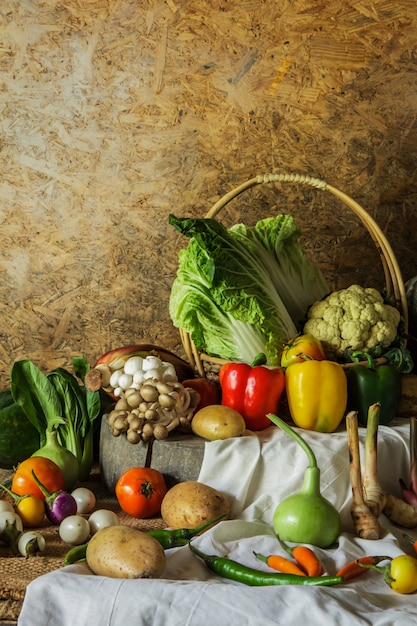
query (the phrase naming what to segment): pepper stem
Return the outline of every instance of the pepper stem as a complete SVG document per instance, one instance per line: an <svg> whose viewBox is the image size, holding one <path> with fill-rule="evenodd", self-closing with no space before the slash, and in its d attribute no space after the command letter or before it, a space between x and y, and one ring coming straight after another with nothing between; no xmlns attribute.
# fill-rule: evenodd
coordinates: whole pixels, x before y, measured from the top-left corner
<svg viewBox="0 0 417 626"><path fill-rule="evenodd" d="M253 552L254 556L259 560L264 563L267 564L268 560L268 557L265 555L258 553L254 551Z"/></svg>
<svg viewBox="0 0 417 626"><path fill-rule="evenodd" d="M309 468L317 468L317 461L315 456L312 450L305 440L293 429L280 418L273 414L269 413L267 416L275 425L279 427L296 441L302 448L307 456L309 463Z"/></svg>
<svg viewBox="0 0 417 626"><path fill-rule="evenodd" d="M25 549L25 554L26 558L28 558L36 554L40 551L38 541L36 537L33 538L27 542Z"/></svg>
<svg viewBox="0 0 417 626"><path fill-rule="evenodd" d="M28 497L28 494L24 495L19 495L4 485L0 483L0 488L2 489L9 495L13 498L14 504L16 506L23 500Z"/></svg>
<svg viewBox="0 0 417 626"><path fill-rule="evenodd" d="M39 479L36 475L33 469L32 468L32 472L31 472L36 483L43 495L44 495L46 503L51 506L54 501L56 497L57 493L53 493L48 490Z"/></svg>
<svg viewBox="0 0 417 626"><path fill-rule="evenodd" d="M251 364L251 367L253 367L266 364L267 360L265 353L261 353L257 354Z"/></svg>
<svg viewBox="0 0 417 626"><path fill-rule="evenodd" d="M222 519L227 515L223 513L208 521L203 523L196 527L190 529L184 528L186 529L181 529L181 536L185 538L191 538L205 530L212 525L216 523Z"/></svg>
<svg viewBox="0 0 417 626"><path fill-rule="evenodd" d="M188 545L191 551L201 558L209 567L217 557L214 555L208 555L204 553L199 550L190 542Z"/></svg>
<svg viewBox="0 0 417 626"><path fill-rule="evenodd" d="M367 569L371 569L383 575L385 581L389 586L395 579L390 575L391 563L392 557L385 556L375 557L374 558L375 561L378 562L385 560L389 560L391 562L384 566L380 566L373 564L368 564L362 563L358 560L355 562L361 567Z"/></svg>
<svg viewBox="0 0 417 626"><path fill-rule="evenodd" d="M293 554L293 548L288 545L280 538L279 534L276 534L277 539L280 545L288 554L292 556Z"/></svg>
<svg viewBox="0 0 417 626"><path fill-rule="evenodd" d="M374 360L370 354L365 352L360 351L356 351L352 353L351 358L353 362L357 363L361 361L362 360L366 360L367 362L366 366L370 369L375 369L375 364Z"/></svg>
<svg viewBox="0 0 417 626"><path fill-rule="evenodd" d="M15 520L11 524L7 519L4 528L2 532L0 532L0 540L6 542L11 547L13 554L18 554L18 540L20 536L21 532L17 527Z"/></svg>
<svg viewBox="0 0 417 626"><path fill-rule="evenodd" d="M402 534L402 535L405 539L414 544L417 540L416 538L409 535L405 533Z"/></svg>

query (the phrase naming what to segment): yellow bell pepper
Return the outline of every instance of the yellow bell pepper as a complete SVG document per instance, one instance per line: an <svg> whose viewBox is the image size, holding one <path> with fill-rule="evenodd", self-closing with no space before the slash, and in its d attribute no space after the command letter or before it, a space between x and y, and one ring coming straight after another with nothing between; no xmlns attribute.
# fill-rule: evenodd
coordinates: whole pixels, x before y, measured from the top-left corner
<svg viewBox="0 0 417 626"><path fill-rule="evenodd" d="M340 424L345 414L347 402L347 382L344 370L338 363L327 360L307 360L300 363L294 363L287 367L285 373L286 393L290 414L295 424L303 429L329 433L335 431Z"/></svg>

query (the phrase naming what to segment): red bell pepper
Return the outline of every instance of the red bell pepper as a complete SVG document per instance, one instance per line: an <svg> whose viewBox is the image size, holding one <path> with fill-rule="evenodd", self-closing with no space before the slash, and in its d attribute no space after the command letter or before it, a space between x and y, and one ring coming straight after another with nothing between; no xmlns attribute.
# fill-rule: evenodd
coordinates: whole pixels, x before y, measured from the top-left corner
<svg viewBox="0 0 417 626"><path fill-rule="evenodd" d="M277 413L279 401L285 387L285 375L283 370L279 368L271 369L262 365L250 365L245 363L229 362L220 367L219 378L222 394L222 404L238 411L244 419L248 429L255 431L262 430L271 425L271 421L267 417L268 413Z"/></svg>

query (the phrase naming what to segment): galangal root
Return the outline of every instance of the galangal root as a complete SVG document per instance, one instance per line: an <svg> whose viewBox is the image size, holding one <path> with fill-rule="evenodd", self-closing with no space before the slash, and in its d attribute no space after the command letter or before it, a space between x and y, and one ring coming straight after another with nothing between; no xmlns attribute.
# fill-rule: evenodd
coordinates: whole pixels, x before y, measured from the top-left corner
<svg viewBox="0 0 417 626"><path fill-rule="evenodd" d="M357 411L350 411L346 417L346 428L348 441L350 468L350 478L352 494L352 502L351 513L356 534L363 539L378 539L381 535L381 527L377 517L366 502L366 497L362 480L360 458Z"/></svg>
<svg viewBox="0 0 417 626"><path fill-rule="evenodd" d="M393 522L405 528L412 528L417 527L417 508L397 497L384 491L379 483L377 475L377 441L380 403L375 403L369 407L365 444L364 468L363 479L361 475L357 412L353 410L346 415L346 427L348 442L350 465L350 477L352 492L352 503L351 512L356 534L363 539L379 539L382 533L379 518L382 513Z"/></svg>

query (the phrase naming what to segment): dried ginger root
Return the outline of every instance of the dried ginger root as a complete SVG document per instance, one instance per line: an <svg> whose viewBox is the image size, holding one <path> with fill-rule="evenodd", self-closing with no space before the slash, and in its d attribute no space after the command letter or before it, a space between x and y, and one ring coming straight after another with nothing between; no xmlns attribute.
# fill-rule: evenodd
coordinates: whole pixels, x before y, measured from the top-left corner
<svg viewBox="0 0 417 626"><path fill-rule="evenodd" d="M364 474L362 481L361 475L358 436L358 425L356 412L349 413L346 417L346 428L347 432L350 458L350 475L352 487L352 516L356 533L362 538L375 539L380 538L381 528L378 519L382 513L393 522L404 528L417 528L417 508L404 500L384 491L379 483L377 473L377 442L379 415L379 404L377 403L369 407L365 445Z"/></svg>

